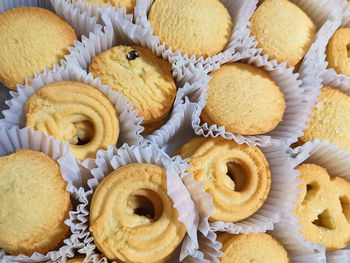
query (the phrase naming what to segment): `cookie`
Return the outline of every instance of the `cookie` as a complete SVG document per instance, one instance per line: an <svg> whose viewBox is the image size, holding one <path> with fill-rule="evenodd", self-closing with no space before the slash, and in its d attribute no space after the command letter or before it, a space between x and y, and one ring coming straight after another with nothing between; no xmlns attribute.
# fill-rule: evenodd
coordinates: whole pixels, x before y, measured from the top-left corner
<svg viewBox="0 0 350 263"><path fill-rule="evenodd" d="M117 113L111 102L107 99L103 93L94 87L84 83L71 81L60 81L48 84L37 90L28 100L25 105L26 121L26 125L32 129L41 131L48 135L53 135L55 139L69 142L71 150L74 156L80 160L88 158L95 158L96 152L100 149L106 149L110 145L116 145L119 133L119 122Z"/></svg>
<svg viewBox="0 0 350 263"><path fill-rule="evenodd" d="M250 20L251 24L249 27L251 31L251 36L255 36L258 43L256 48L262 48L262 55L268 54L270 60L277 60L278 63L286 62L287 67L295 66L304 56L312 44L316 34L316 28L314 24L308 16L298 6L287 0L265 0L255 11Z"/></svg>
<svg viewBox="0 0 350 263"><path fill-rule="evenodd" d="M240 63L225 64L210 74L212 78L209 83L208 96L206 105L202 111L201 115L201 119L209 125L217 124L219 126L225 126L226 131L242 135L254 135L267 133L275 128L282 119L284 112L286 106L283 93L277 84L266 71L251 65Z"/></svg>
<svg viewBox="0 0 350 263"><path fill-rule="evenodd" d="M179 215L171 199L167 194L166 170L158 166L152 164L134 163L119 168L108 175L98 186L92 198L90 212L90 225L89 229L92 234L97 247L109 260L118 260L124 262L137 262L141 263L164 262L168 259L182 240L186 232L185 225L178 221Z"/></svg>
<svg viewBox="0 0 350 263"><path fill-rule="evenodd" d="M26 78L34 78L34 72L42 72L45 66L50 67L55 63L59 63L61 59L64 59L64 55L69 54L68 46L73 46L73 41L77 39L74 29L65 21L59 16L48 10L36 7L20 7L6 11L0 15L0 81L7 87L16 91L16 84L24 84Z"/></svg>
<svg viewBox="0 0 350 263"><path fill-rule="evenodd" d="M97 7L100 3L103 6L107 6L108 2L109 3L113 6L117 6L120 8L125 7L127 13L132 14L135 6L136 6L136 0L117 0L119 1L113 0L85 0L88 4L92 4ZM73 0L77 2L80 0Z"/></svg>
<svg viewBox="0 0 350 263"><path fill-rule="evenodd" d="M155 131L157 130L164 124L165 120L163 119L159 121L146 124L141 125L144 127L144 131L141 133L142 135L151 134Z"/></svg>
<svg viewBox="0 0 350 263"><path fill-rule="evenodd" d="M84 263L84 257L76 257L74 258L69 260L68 259L66 263ZM92 263L92 261L88 261L87 263Z"/></svg>
<svg viewBox="0 0 350 263"><path fill-rule="evenodd" d="M267 263L289 263L290 259L287 252L281 244L275 239L271 236L267 234L263 233L255 233L233 235L227 233L219 234L217 240L223 244L221 251L225 254L223 257L219 259L221 263L248 263L252 262Z"/></svg>
<svg viewBox="0 0 350 263"><path fill-rule="evenodd" d="M326 169L315 164L302 164L296 168L301 172L298 178L302 180L300 187L302 191L299 195L299 201L295 206L295 215L300 219L299 223L304 227L301 230L307 240L316 243L325 244L327 251L332 251L340 249L350 245L350 182L340 177L330 177Z"/></svg>
<svg viewBox="0 0 350 263"><path fill-rule="evenodd" d="M349 51L350 47L349 42L350 44L350 28L339 28L333 35L329 41L326 50L326 59L328 62L328 68L334 68L337 73L346 75L350 76L350 60L349 56L350 52Z"/></svg>
<svg viewBox="0 0 350 263"><path fill-rule="evenodd" d="M0 157L0 248L4 249L6 253L13 255L23 254L29 256L36 252L44 254L54 249L65 237L70 228L63 222L70 217L68 213L71 209L70 194L66 190L67 184L63 179L61 174L59 165L53 159L42 153L26 149L21 149L8 156Z"/></svg>
<svg viewBox="0 0 350 263"><path fill-rule="evenodd" d="M116 46L94 57L89 67L88 71L92 73L95 78L100 78L103 84L109 84L113 91L120 91L124 97L128 97L128 101L134 103L134 109L140 110L138 116L144 118L143 124L147 124L159 121L165 118L169 112L176 95L176 87L171 72L172 68L169 62L157 57L152 51L146 48L134 46Z"/></svg>
<svg viewBox="0 0 350 263"><path fill-rule="evenodd" d="M319 99L313 110L310 120L307 124L308 129L304 130L304 136L300 137L298 143L299 145L317 138L321 140L327 139L331 143L337 143L340 148L345 148L350 154L350 97L346 94L334 88L326 86L321 89L322 93L319 95Z"/></svg>
<svg viewBox="0 0 350 263"><path fill-rule="evenodd" d="M230 39L233 26L232 19L228 11L222 3L218 0L180 0L176 1L170 0L155 0L149 11L148 18L153 29L154 34L160 37L160 43L164 42L166 48L172 47L172 51L180 50L183 53L187 53L190 57L194 55L198 57L202 56L205 57L212 56L224 50Z"/></svg>
<svg viewBox="0 0 350 263"><path fill-rule="evenodd" d="M191 139L175 153L181 155L182 159L191 158L189 162L193 167L189 170L194 175L194 179L203 183L205 191L212 195L214 207L214 211L210 218L210 221L217 221L238 222L252 215L262 206L266 199L270 190L271 180L269 165L264 155L258 147L250 147L244 144L239 145L233 141L227 140L220 137L210 139L202 137Z"/></svg>

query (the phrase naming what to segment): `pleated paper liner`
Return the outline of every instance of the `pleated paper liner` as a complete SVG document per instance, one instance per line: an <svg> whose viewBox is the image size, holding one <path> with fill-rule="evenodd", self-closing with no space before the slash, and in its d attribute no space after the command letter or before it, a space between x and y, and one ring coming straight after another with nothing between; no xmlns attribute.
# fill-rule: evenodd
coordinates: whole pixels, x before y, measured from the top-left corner
<svg viewBox="0 0 350 263"><path fill-rule="evenodd" d="M136 29L140 28L130 22L123 19L124 14L120 9L118 15L111 18L112 14L103 13L102 18L105 24L104 31L101 31L97 34L91 34L89 39L85 39L81 42L77 43L76 47L71 49L71 54L66 57L68 63L76 65L86 70L95 56L117 45L135 45L142 46L141 42L144 41L144 36ZM208 80L204 70L195 68L186 74L182 74L182 67L179 65L175 67L174 66L172 74L178 89L173 105L172 109L163 125L151 134L145 135L144 138L156 144L162 148L179 128L180 119L184 117L183 110L185 107L185 97L188 91L199 89ZM151 50L157 55L163 57L155 51Z"/></svg>
<svg viewBox="0 0 350 263"><path fill-rule="evenodd" d="M99 79L94 79L92 74L88 74L83 70L77 67L69 66L65 63L61 66L55 65L51 71L47 67L42 74L35 74L35 78L27 81L27 82L24 86L18 85L18 92L10 92L13 98L5 102L9 107L9 109L2 112L5 117L4 119L0 119L0 127L5 127L9 128L13 126L25 127L26 123L26 114L24 108L27 101L39 88L47 84L58 81L76 81L85 83L93 86L101 91L110 101L115 108L119 119L119 136L117 145L120 146L125 143L131 144L139 144L142 140L141 134L142 128L140 125L141 119L136 117L137 113L136 111L132 110L132 105L127 103L125 99L121 99L121 92L112 92L109 85L102 85Z"/></svg>
<svg viewBox="0 0 350 263"><path fill-rule="evenodd" d="M97 254L91 233L89 231L89 203L93 194L99 183L110 173L116 169L131 163L151 163L166 168L167 172L167 190L168 194L174 203L174 207L179 211L179 220L186 225L187 233L182 243L179 261L172 262L178 262L190 255L196 254L198 247L197 234L197 230L199 222L199 215L194 203L191 198L191 189L195 189L198 183L193 180L193 175L186 172L189 168L187 162L178 157L171 158L154 144L150 143L145 143L138 146L129 146L125 144L121 148L117 149L111 146L105 151L99 151L96 160L88 159L82 164L91 171L93 178L88 181L89 190L87 192L87 197L79 207L80 213L78 217L81 234L79 239L83 240L85 245L84 252L88 258L94 262L101 262L105 259Z"/></svg>
<svg viewBox="0 0 350 263"><path fill-rule="evenodd" d="M350 181L350 157L346 150L338 148L337 144L329 144L327 140L321 141L318 139L316 139L290 151L294 155L296 165L304 163L311 163L319 165L327 170L330 176L338 176ZM327 262L345 262L341 259L347 258L349 261L350 245L344 249L326 253Z"/></svg>
<svg viewBox="0 0 350 263"><path fill-rule="evenodd" d="M84 197L85 193L83 188L77 188L74 186L82 183L80 182L90 177L86 173L82 173L79 169L75 159L72 155L68 144L56 140L51 136L45 136L42 132L30 130L29 128L23 128L21 129L16 126L11 128L0 128L0 155L3 156L14 153L18 149L24 148L42 152L50 157L59 164L63 179L68 183L66 190L70 193L72 205L72 211L69 212L69 218L64 222L70 229L69 233L63 241L52 251L50 251L45 255L35 252L30 257L21 254L17 256L13 256L6 254L0 247L0 262L41 262L45 261L66 262L67 258L73 257L76 250L82 247L79 240L78 240L80 233L75 227L75 223L77 219L77 208L76 204Z"/></svg>

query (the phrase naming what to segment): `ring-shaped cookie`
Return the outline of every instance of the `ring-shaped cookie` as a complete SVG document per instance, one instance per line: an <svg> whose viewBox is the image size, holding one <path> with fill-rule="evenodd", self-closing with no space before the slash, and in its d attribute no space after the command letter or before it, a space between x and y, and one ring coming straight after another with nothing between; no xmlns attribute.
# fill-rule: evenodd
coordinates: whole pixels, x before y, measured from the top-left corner
<svg viewBox="0 0 350 263"><path fill-rule="evenodd" d="M81 160L95 157L97 150L101 149L105 149L111 144L115 145L117 141L119 133L119 123L117 113L110 101L105 97L103 93L94 87L84 83L69 81L60 81L48 84L37 90L26 102L25 109L27 119L26 126L43 132L47 135L52 135L58 140L68 141L71 145L71 149L74 156Z"/></svg>
<svg viewBox="0 0 350 263"><path fill-rule="evenodd" d="M186 232L186 226L178 220L179 215L177 211L173 206L173 202L167 194L166 170L158 166L150 164L134 163L122 167L109 174L98 186L93 196L90 211L90 230L94 238L95 244L108 259L113 260L120 260L123 262L165 262L176 248L182 240Z"/></svg>
<svg viewBox="0 0 350 263"><path fill-rule="evenodd" d="M219 138L194 138L180 148L178 152L182 158L191 158L189 163L193 166L190 170L194 175L194 179L203 183L205 191L209 193L213 196L213 202L215 209L210 218L211 222L219 220L230 222L236 222L245 219L257 211L262 206L268 195L270 188L271 182L269 165L264 155L259 148L245 145L239 145L233 141L226 140L218 137Z"/></svg>

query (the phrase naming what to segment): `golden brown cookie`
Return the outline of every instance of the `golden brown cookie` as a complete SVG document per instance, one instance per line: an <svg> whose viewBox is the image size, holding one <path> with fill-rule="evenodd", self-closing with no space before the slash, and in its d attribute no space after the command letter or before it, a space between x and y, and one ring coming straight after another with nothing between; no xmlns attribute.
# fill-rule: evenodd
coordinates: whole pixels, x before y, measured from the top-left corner
<svg viewBox="0 0 350 263"><path fill-rule="evenodd" d="M113 6L117 6L121 8L124 7L126 8L126 12L132 14L136 5L136 0L84 0L89 4L94 4L92 5L97 6L101 3L102 6L107 6L108 2L109 3ZM73 0L77 2L80 0Z"/></svg>
<svg viewBox="0 0 350 263"><path fill-rule="evenodd" d="M176 95L176 87L171 72L171 66L169 62L157 57L152 51L146 48L134 46L116 46L94 57L88 69L96 79L98 76L103 84L109 84L113 91L120 91L124 97L129 97L128 101L133 103L135 109L139 110L138 117L144 117L142 124L147 124L159 121L167 116L171 108Z"/></svg>
<svg viewBox="0 0 350 263"><path fill-rule="evenodd" d="M350 182L340 177L330 177L325 168L314 164L303 164L297 167L300 172L299 177L302 181L301 187L302 191L299 195L299 201L295 206L295 214L300 220L299 224L304 227L300 230L305 236L307 240L325 245L328 251L332 251L343 248L350 245Z"/></svg>
<svg viewBox="0 0 350 263"><path fill-rule="evenodd" d="M96 152L100 149L106 149L110 145L116 145L119 133L119 122L117 112L112 104L101 91L94 87L84 83L71 81L61 81L48 84L37 90L28 100L25 105L26 119L27 117L26 126L43 132L47 135L52 135L58 140L66 141L70 143L72 152L75 157L81 160L88 158L95 158Z"/></svg>
<svg viewBox="0 0 350 263"><path fill-rule="evenodd" d="M35 251L44 254L53 249L66 237L69 227L63 222L70 217L68 213L71 209L70 194L66 190L67 184L63 179L61 174L59 164L45 154L27 149L21 149L8 156L0 157L0 247L8 253L12 255L24 254L30 257Z"/></svg>
<svg viewBox="0 0 350 263"><path fill-rule="evenodd" d="M219 259L221 263L248 263L252 262L263 263L289 263L290 261L289 257L287 252L279 242L271 236L267 234L263 233L255 233L233 235L227 233L219 234L217 240L223 244L221 251L225 254L223 257Z"/></svg>
<svg viewBox="0 0 350 263"><path fill-rule="evenodd" d="M307 124L308 128L304 132L304 136L300 138L298 143L299 145L317 138L321 140L327 139L331 143L337 143L340 148L345 148L350 154L350 97L346 94L334 88L326 86L321 89L322 92L316 105L313 110L310 120Z"/></svg>
<svg viewBox="0 0 350 263"><path fill-rule="evenodd" d="M250 147L244 144L239 145L233 141L227 140L220 137L212 138L197 137L191 140L181 147L177 152L183 159L187 158L191 158L189 163L193 166L189 171L193 173L195 181L201 181L204 186L204 190L212 195L215 209L210 218L211 222L220 220L230 222L236 222L244 219L255 213L264 203L269 193L271 182L270 171L268 163L264 155L258 147Z"/></svg>
<svg viewBox="0 0 350 263"><path fill-rule="evenodd" d="M251 31L251 35L256 37L258 43L257 48L262 48L262 55L268 54L270 60L276 59L278 63L286 62L288 67L295 66L304 56L312 44L316 34L316 29L314 24L308 16L298 6L287 0L264 0L262 4L256 9L250 20L251 24L249 27Z"/></svg>
<svg viewBox="0 0 350 263"><path fill-rule="evenodd" d="M349 56L350 44L349 46L350 40L350 28L339 28L333 35L330 40L327 46L326 53L326 59L328 62L328 68L334 68L337 73L346 75L350 76L350 60Z"/></svg>
<svg viewBox="0 0 350 263"><path fill-rule="evenodd" d="M59 16L48 10L36 7L21 7L9 10L0 15L0 81L7 87L16 91L16 84L24 84L25 78L30 78L34 77L34 72L42 72L45 66L49 67L63 59L65 55L69 53L68 46L73 46L73 41L77 39L76 35L72 27Z"/></svg>
<svg viewBox="0 0 350 263"><path fill-rule="evenodd" d="M90 231L94 238L95 243L99 250L110 260L119 260L123 262L157 263L165 262L171 255L182 240L186 232L186 226L178 220L179 214L173 206L173 202L167 194L166 170L158 166L152 164L134 163L119 168L108 175L98 186L93 196L90 211Z"/></svg>
<svg viewBox="0 0 350 263"><path fill-rule="evenodd" d="M233 25L231 16L223 4L218 0L180 0L176 1L170 0L155 0L149 11L148 18L153 29L155 35L159 36L160 42L165 44L166 48L171 46L173 51L179 50L183 53L188 53L189 57L193 55L206 57L215 55L223 50L226 46L230 39Z"/></svg>
<svg viewBox="0 0 350 263"><path fill-rule="evenodd" d="M201 116L202 120L210 125L215 124L219 126L225 126L226 130L236 134L247 135L254 135L267 133L275 128L281 120L286 106L283 93L277 84L266 71L251 65L240 63L225 64L210 74L212 78L209 83L207 103L202 111Z"/></svg>
<svg viewBox="0 0 350 263"><path fill-rule="evenodd" d="M84 257L76 257L74 258L69 260L68 259L66 263L83 263L84 261ZM88 261L87 263L92 263L92 261Z"/></svg>
<svg viewBox="0 0 350 263"><path fill-rule="evenodd" d="M144 135L151 134L155 131L157 130L164 124L165 120L163 118L162 120L146 124L142 124L143 128L144 126L144 131L140 134Z"/></svg>

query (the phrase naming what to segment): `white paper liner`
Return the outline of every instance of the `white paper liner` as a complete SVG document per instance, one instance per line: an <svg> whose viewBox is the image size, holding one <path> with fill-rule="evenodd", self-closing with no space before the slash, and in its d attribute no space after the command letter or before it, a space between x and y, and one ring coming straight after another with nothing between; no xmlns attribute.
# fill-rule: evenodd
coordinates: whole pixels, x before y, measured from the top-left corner
<svg viewBox="0 0 350 263"><path fill-rule="evenodd" d="M165 43L160 43L159 37L153 34L153 29L147 17L150 8L154 1L155 0L138 0L135 9L135 23L141 27L141 31L145 34L143 45L153 50L156 50L157 54L162 54L163 58L170 61L179 60L186 60L193 64L202 63L200 64L208 65L212 63L216 63L222 59L225 55L237 52L241 53L254 46L253 38L249 36L250 32L247 26L252 15L256 7L258 0L253 0L246 1L242 0L237 0L233 1L229 0L219 0L226 7L232 18L233 28L229 42L223 51L213 56L205 58L201 57L196 57L196 54L189 57L187 53L183 54L180 50L172 50L171 45L167 50L165 47Z"/></svg>
<svg viewBox="0 0 350 263"><path fill-rule="evenodd" d="M174 202L174 207L179 211L179 220L186 225L187 233L185 236L180 256L180 261L184 258L189 255L195 254L198 248L197 233L197 229L199 218L195 205L186 186L190 185L189 180L192 175L185 172L189 167L187 162L178 157L170 158L167 154L162 151L155 145L148 143L138 146L129 146L125 144L121 148L117 149L111 146L105 151L99 150L96 160L90 159L84 161L83 166L91 170L93 178L88 181L89 189L83 202L78 206L80 213L78 217L81 233L79 238L84 240L85 248L79 251L86 253L87 257L92 259L96 262L104 262L99 257L94 250L95 248L91 234L88 230L89 226L89 203L94 191L105 176L114 170L122 166L132 163L151 163L166 168L167 172L167 188L168 194Z"/></svg>
<svg viewBox="0 0 350 263"><path fill-rule="evenodd" d="M332 176L338 176L350 181L350 157L346 150L338 148L337 144L329 144L327 140L319 141L321 140L317 139L308 143L289 151L295 156L295 160L296 166L304 162L317 164L327 169L327 172ZM344 249L326 253L327 258L327 262L349 262L342 260L345 258L350 261L349 255L350 245Z"/></svg>
<svg viewBox="0 0 350 263"><path fill-rule="evenodd" d="M69 213L69 218L64 223L70 227L70 234L60 244L56 251L50 251L45 255L38 253L33 253L30 257L23 255L14 256L6 255L4 251L0 248L0 262L39 262L51 260L51 261L64 262L66 261L67 257L73 257L76 250L82 247L78 239L80 232L76 230L75 223L77 216L77 211L75 211L75 205L84 194L84 188L79 189L74 186L78 184L88 176L86 174L80 173L75 159L70 151L69 144L55 140L51 135L50 137L46 136L40 131L34 131L27 128L20 129L17 127L13 127L9 129L0 128L0 156L4 156L13 153L18 149L25 148L42 152L49 156L59 164L63 179L68 183L66 190L70 192L73 209Z"/></svg>
<svg viewBox="0 0 350 263"><path fill-rule="evenodd" d="M250 146L266 146L272 144L278 144L282 140L289 145L297 141L297 138L303 135L303 130L307 128L306 124L312 111L312 105L306 101L306 96L300 87L301 81L297 79L299 74L293 74L293 68L285 68L285 64L277 64L276 61L268 61L266 56L261 56L258 54L250 55L246 53L241 56L237 56L228 62L236 62L238 61L256 66L268 71L270 75L277 83L283 92L286 103L286 108L282 120L275 129L263 135L245 136L232 133L226 130L224 126L219 127L215 124L210 126L207 123L201 124L200 114L205 106L207 95L206 91L209 87L209 83L200 90L196 92L202 95L200 96L198 106L193 115L192 124L196 134L207 137L209 136L214 137L221 136L226 139L231 140L235 140L238 144L246 143ZM217 64L212 67L209 71L218 69L221 66Z"/></svg>
<svg viewBox="0 0 350 263"><path fill-rule="evenodd" d="M94 79L92 74L88 74L83 70L73 65L69 67L63 60L63 65L59 67L56 63L51 71L46 67L41 75L36 73L34 79L27 80L25 86L17 85L17 92L10 92L13 98L5 102L9 107L9 109L2 112L5 117L4 119L0 119L0 127L7 127L7 128L18 125L20 127L24 127L26 123L26 117L24 109L25 104L35 91L41 87L49 83L68 80L82 82L93 86L100 90L111 102L117 112L119 120L119 132L118 145L120 146L125 143L132 144L137 144L142 141L142 137L140 134L143 128L139 125L142 119L136 117L138 111L132 110L132 104L127 104L125 99L121 99L121 92L112 92L109 85L102 85L99 79ZM28 85L28 80L32 84Z"/></svg>

